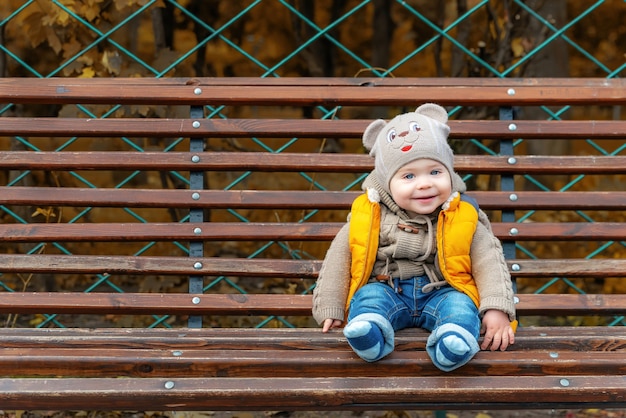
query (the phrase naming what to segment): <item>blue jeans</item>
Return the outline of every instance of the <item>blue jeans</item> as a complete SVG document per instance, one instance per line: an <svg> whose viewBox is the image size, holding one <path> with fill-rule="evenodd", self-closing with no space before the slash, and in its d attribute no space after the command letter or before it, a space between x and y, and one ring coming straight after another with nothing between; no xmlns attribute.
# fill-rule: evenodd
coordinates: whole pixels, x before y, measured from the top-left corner
<svg viewBox="0 0 626 418"><path fill-rule="evenodd" d="M428 345L432 348L443 331L453 330L462 333L471 349L471 353L459 364L451 368L437 363L431 350L427 349L436 366L443 370L451 370L467 362L478 350L477 340L480 332L481 322L476 305L467 295L454 289L449 285L445 285L438 289L434 289L427 293L422 292L422 287L430 283L427 277L423 276L410 279L398 281L399 292L386 283L368 283L356 292L351 302L348 323L355 318L370 320L380 327L385 339L385 349L380 358L393 351L393 339L394 331L410 327L420 327L432 332Z"/></svg>

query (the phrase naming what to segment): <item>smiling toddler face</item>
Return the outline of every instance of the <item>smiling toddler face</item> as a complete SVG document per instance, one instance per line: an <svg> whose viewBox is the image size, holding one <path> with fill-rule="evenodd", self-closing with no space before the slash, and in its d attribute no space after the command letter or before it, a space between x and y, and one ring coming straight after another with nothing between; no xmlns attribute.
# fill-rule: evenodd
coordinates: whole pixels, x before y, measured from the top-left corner
<svg viewBox="0 0 626 418"><path fill-rule="evenodd" d="M426 215L433 213L449 198L452 192L452 185L450 173L442 163L430 159L422 158L410 162L401 167L392 177L389 184L391 195L394 201L403 209L411 215L417 214Z"/></svg>

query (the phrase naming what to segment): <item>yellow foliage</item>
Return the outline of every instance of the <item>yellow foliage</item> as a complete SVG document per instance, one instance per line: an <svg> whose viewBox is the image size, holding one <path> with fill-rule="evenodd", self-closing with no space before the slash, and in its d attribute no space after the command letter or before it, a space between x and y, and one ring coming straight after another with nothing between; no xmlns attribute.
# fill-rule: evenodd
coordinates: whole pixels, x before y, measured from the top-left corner
<svg viewBox="0 0 626 418"><path fill-rule="evenodd" d="M94 67L85 67L82 72L80 76L79 74L79 78L92 78L95 76L95 72L93 68Z"/></svg>
<svg viewBox="0 0 626 418"><path fill-rule="evenodd" d="M47 209L41 208L37 208L33 214L31 216L34 218L38 216L42 216L47 219L51 218L56 217L56 213L55 215L53 208L45 208Z"/></svg>
<svg viewBox="0 0 626 418"><path fill-rule="evenodd" d="M522 38L514 38L511 42L511 49L513 53L513 56L517 58L521 57L525 54L525 50L524 45Z"/></svg>

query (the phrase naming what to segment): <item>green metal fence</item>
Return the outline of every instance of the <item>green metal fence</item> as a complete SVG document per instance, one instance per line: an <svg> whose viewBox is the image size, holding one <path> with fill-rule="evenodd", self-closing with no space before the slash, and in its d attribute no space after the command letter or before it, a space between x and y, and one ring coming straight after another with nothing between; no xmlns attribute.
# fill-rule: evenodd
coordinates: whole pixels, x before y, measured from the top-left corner
<svg viewBox="0 0 626 418"><path fill-rule="evenodd" d="M0 76L50 77L177 76L248 76L259 77L312 76L451 76L506 77L543 76L620 77L626 73L626 28L626 0L572 1L392 1L305 1L261 0L242 2L211 0L119 0L65 1L5 0L0 7ZM68 115L92 118L106 118L115 114L163 116L170 110L144 107L130 108L79 106L61 109L36 109L40 116ZM564 191L584 187L623 187L624 178L599 179L581 175L557 183L534 176L526 176L519 187ZM559 119L576 117L579 112L593 112L596 119L623 118L623 109L543 108L528 110L527 118ZM44 144L31 138L17 137L4 140L1 146L31 150L52 149L61 152L76 145L80 137ZM115 146L140 152L157 147L165 152L180 150L187 138L147 144L119 137ZM273 154L303 146L299 137L279 142L250 137L245 146ZM587 140L572 152L602 155L625 154L626 144ZM625 256L626 242L602 242L594 247L575 249L588 258ZM318 257L304 249L295 250L282 243L270 242L243 255L254 258L277 249L291 257ZM130 291L109 276L103 275L78 285L82 291ZM300 173L300 180L318 189L353 189L363 178L349 179L343 185L325 184L325 179ZM590 291L585 284L560 276L530 291L545 292L555 285L583 293ZM225 286L244 293L248 290L228 277L214 277L202 282L202 292L218 291ZM239 110L210 106L197 110L207 118L233 118ZM231 173L220 187L235 189L240 183L254 181L254 173ZM517 253L534 259L540 251L553 251L534 244L516 244ZM71 172L72 180L83 187L104 187L83 173ZM46 315L32 325L66 327L65 320L55 315ZM591 222L605 220L605 214L572 212L572 220ZM0 291L14 291L25 283L0 275ZM25 170L6 180L8 187L29 179L37 182L35 174ZM142 173L137 172L115 178L114 188L140 180ZM0 214L14 222L29 222L25 217L1 205ZM341 109L317 108L315 114L322 118L341 117ZM286 318L268 318L251 325L263 327L277 320L281 326L292 326ZM190 177L171 171L169 180L189 187ZM0 117L25 111L11 104L1 104ZM164 250L172 254L189 254L189 247L178 243ZM249 215L231 209L225 215L242 222L250 222ZM145 326L171 326L168 317L154 317ZM124 214L138 222L146 222L145 215L126 207ZM139 256L154 251L158 243L149 243L132 251ZM522 137L512 144L515 149L534 152ZM66 222L77 222L92 215L87 207ZM541 214L531 211L518 216L516 222L526 222ZM476 152L495 153L490 147L475 139ZM56 251L70 254L75 249L56 243ZM610 325L626 325L624 317L608 319ZM462 114L463 108L449 109L452 116ZM304 222L316 214L308 213L300 219ZM298 291L311 292L312 283ZM180 216L179 222L189 222L188 216ZM43 244L27 251L38 252Z"/></svg>

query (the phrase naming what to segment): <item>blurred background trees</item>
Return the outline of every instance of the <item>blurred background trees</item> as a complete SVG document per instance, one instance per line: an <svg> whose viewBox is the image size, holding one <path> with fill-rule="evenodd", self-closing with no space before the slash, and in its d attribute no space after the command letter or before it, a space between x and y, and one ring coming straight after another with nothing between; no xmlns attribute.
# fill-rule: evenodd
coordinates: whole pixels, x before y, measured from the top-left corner
<svg viewBox="0 0 626 418"><path fill-rule="evenodd" d="M435 2L424 0L399 1L391 0L263 0L239 2L212 0L4 0L0 6L0 76L74 77L151 76L327 76L352 77L356 75L483 77L559 76L612 77L623 75L626 49L626 3L622 0L587 1L561 0L452 0Z"/></svg>

